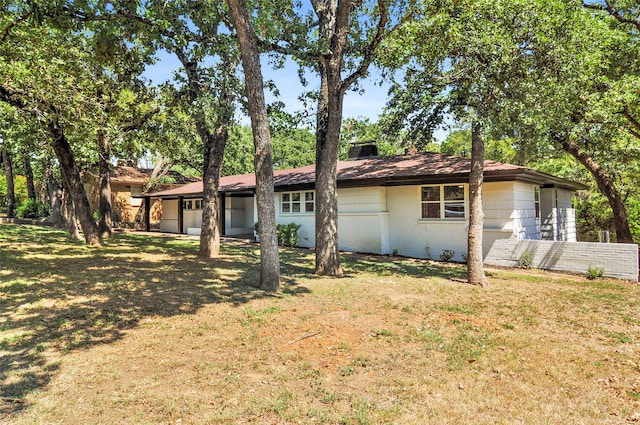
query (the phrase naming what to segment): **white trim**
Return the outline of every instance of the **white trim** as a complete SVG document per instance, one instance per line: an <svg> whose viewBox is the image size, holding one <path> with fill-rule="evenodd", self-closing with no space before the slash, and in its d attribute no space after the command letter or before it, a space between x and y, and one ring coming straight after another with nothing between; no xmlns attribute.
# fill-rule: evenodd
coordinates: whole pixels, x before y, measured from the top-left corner
<svg viewBox="0 0 640 425"><path fill-rule="evenodd" d="M459 183L457 184L444 184L422 185L420 186L419 195L420 215L419 222L430 222L428 221L439 222L450 221L457 222L466 220L468 215L468 184ZM463 216L459 217L447 217L446 206L448 204L459 203L460 199L450 200L445 200L445 187L463 187ZM432 188L435 187L439 188L439 200L435 201L426 201L422 199L423 188ZM423 217L423 204L428 204L439 205L439 217Z"/></svg>
<svg viewBox="0 0 640 425"><path fill-rule="evenodd" d="M302 214L306 215L315 213L315 191L293 191L289 192L279 192L279 198L280 206L279 210L281 214L288 216L293 216ZM294 205L299 205L300 211L291 211L294 209ZM298 195L298 200L294 201L293 199L294 195ZM289 211L285 211L285 205L289 206ZM312 205L311 209L308 209L308 203ZM309 194L312 199L308 200ZM284 200L286 196L289 200Z"/></svg>

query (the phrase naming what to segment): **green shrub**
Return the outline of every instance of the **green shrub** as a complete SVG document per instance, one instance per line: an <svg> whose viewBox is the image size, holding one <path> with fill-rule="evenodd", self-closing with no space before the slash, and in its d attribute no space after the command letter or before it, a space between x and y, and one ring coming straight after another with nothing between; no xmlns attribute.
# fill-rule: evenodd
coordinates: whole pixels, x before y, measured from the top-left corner
<svg viewBox="0 0 640 425"><path fill-rule="evenodd" d="M292 222L288 224L276 224L276 229L278 244L280 246L293 247L297 245L298 241L298 231L301 227L301 225ZM258 234L259 230L259 224L257 221L253 226L255 232Z"/></svg>
<svg viewBox="0 0 640 425"><path fill-rule="evenodd" d="M35 199L28 198L24 203L17 208L16 213L17 217L22 218L39 218L46 217L50 214L50 210L49 206L39 201L33 200Z"/></svg>
<svg viewBox="0 0 640 425"><path fill-rule="evenodd" d="M528 269L532 267L534 258L533 254L528 252L524 252L521 257L518 264L520 268L523 268Z"/></svg>
<svg viewBox="0 0 640 425"><path fill-rule="evenodd" d="M587 271L587 277L589 280L593 280L598 279L604 277L605 272L604 268L598 267L592 267L590 266Z"/></svg>
<svg viewBox="0 0 640 425"><path fill-rule="evenodd" d="M292 222L288 224L277 224L276 227L278 241L278 245L283 246L289 247L293 247L297 245L298 241L298 230L300 229L301 225Z"/></svg>
<svg viewBox="0 0 640 425"><path fill-rule="evenodd" d="M455 254L455 251L453 250L448 249L444 249L440 255L440 259L441 261L448 262L452 260Z"/></svg>

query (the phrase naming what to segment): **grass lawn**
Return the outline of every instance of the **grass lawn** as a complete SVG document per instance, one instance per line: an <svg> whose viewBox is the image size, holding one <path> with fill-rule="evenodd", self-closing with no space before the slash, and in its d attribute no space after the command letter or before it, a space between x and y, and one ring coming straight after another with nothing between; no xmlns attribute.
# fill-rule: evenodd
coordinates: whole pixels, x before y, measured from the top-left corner
<svg viewBox="0 0 640 425"><path fill-rule="evenodd" d="M398 258L343 254L346 277L342 279L314 277L311 250L282 250L282 291L272 295L257 290L259 245L225 240L222 257L208 262L197 259L197 239L117 233L101 250L68 240L64 231L26 226L0 225L0 423L19 424L209 424L213 423L300 424L613 424L640 423L640 285L611 279L589 280L582 277L538 271L487 269L491 287L484 289L464 284L465 270L462 266Z"/></svg>

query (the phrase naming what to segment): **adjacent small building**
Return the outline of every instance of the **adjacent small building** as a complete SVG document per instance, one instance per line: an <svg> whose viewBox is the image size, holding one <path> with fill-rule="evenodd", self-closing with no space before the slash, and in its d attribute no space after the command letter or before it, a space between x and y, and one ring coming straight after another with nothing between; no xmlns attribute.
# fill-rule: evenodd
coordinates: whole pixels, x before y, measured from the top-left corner
<svg viewBox="0 0 640 425"><path fill-rule="evenodd" d="M339 162L337 167L339 244L341 250L379 254L393 254L419 258L438 258L444 250L453 251L455 260L462 260L466 253L469 212L469 187L470 159L436 153L429 153L380 157L366 150L367 157L358 157ZM483 195L484 219L483 247L486 253L497 239L576 241L575 213L571 200L574 191L585 188L582 184L547 174L525 167L485 160ZM315 247L315 164L295 169L275 171L274 176L276 219L279 224L294 222L300 225L299 246ZM220 183L221 233L228 236L252 234L254 223L258 221L255 197L255 174L222 177ZM198 181L174 188L145 194L150 202L161 200L163 206L158 229L164 232L199 234L202 214L202 182Z"/></svg>
<svg viewBox="0 0 640 425"><path fill-rule="evenodd" d="M112 221L118 225L133 225L143 200L141 196L145 187L149 183L153 170L121 164L111 170L110 177L112 200ZM100 181L97 172L91 170L85 173L83 180L92 211L99 210L99 195ZM182 185L198 179L183 176L179 173L169 171L167 183L160 185L161 190ZM161 201L153 204L149 219L158 224L163 214Z"/></svg>

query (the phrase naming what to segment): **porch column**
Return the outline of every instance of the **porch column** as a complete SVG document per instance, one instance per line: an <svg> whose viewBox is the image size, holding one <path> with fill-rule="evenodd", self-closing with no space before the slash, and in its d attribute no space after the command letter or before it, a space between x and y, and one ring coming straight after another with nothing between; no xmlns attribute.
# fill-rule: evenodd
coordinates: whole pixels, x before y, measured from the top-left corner
<svg viewBox="0 0 640 425"><path fill-rule="evenodd" d="M219 217L220 235L225 237L226 233L226 196L224 193L220 193L219 198Z"/></svg>
<svg viewBox="0 0 640 425"><path fill-rule="evenodd" d="M145 231L148 232L150 231L150 217L151 203L151 199L149 196L145 196L144 199L144 217Z"/></svg>
<svg viewBox="0 0 640 425"><path fill-rule="evenodd" d="M184 198L180 195L178 198L178 233L180 234L184 233L183 230L183 223L184 207L183 202Z"/></svg>

